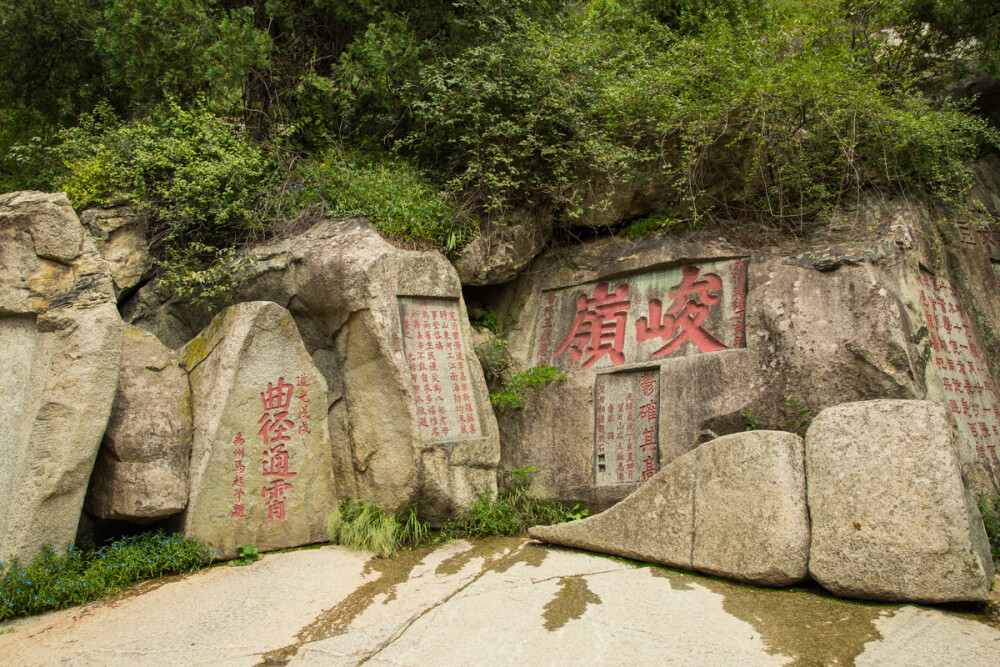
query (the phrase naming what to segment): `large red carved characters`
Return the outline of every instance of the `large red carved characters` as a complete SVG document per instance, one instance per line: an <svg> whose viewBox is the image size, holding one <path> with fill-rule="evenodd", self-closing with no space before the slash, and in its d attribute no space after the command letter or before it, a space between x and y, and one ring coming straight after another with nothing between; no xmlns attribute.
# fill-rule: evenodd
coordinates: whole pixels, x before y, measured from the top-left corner
<svg viewBox="0 0 1000 667"><path fill-rule="evenodd" d="M717 274L709 273L698 279L700 269L696 266L684 267L682 283L676 288L669 291L668 295L672 303L661 320L662 302L658 299L650 299L648 304L650 325L644 316L636 322L636 337L640 343L654 337L665 339L668 343L651 354L655 357L668 355L690 340L702 352L715 352L729 348L702 327L711 307L719 302L723 282Z"/></svg>
<svg viewBox="0 0 1000 667"><path fill-rule="evenodd" d="M580 368L590 368L604 355L608 355L615 366L625 363L623 351L628 308L632 304L625 299L630 287L626 284L620 285L609 295L607 283L598 283L593 298L588 298L583 292L577 296L577 313L568 333L553 355L557 357L568 349L573 361L579 361L582 356L588 356Z"/></svg>
<svg viewBox="0 0 1000 667"><path fill-rule="evenodd" d="M544 292L545 315L536 338L536 363L555 365L569 371L625 366L666 357L716 352L746 347L745 314L747 262L742 260L703 262L675 268Z"/></svg>

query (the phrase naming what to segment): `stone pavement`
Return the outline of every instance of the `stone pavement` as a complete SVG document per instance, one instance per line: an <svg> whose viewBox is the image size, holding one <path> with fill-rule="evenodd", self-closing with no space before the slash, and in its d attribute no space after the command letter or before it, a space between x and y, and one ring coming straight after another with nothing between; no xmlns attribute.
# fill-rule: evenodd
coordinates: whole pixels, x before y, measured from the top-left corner
<svg viewBox="0 0 1000 667"><path fill-rule="evenodd" d="M392 559L376 559L333 546L271 554L249 567L220 566L190 575L147 584L116 599L0 625L0 661L8 665L372 665L715 665L1000 665L1000 630L989 625L983 615L934 608L843 601L812 590L775 591L588 554L547 547L512 537L402 552Z"/></svg>

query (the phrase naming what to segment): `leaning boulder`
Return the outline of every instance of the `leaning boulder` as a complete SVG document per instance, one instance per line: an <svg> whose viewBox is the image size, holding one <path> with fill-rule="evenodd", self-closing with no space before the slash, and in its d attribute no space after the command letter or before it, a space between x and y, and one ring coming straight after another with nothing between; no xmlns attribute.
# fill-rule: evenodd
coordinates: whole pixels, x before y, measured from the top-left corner
<svg viewBox="0 0 1000 667"><path fill-rule="evenodd" d="M840 596L877 600L933 603L988 600L993 568L982 520L963 482L954 423L940 404L923 401L875 400L836 406L820 413L810 426L806 440L806 468L812 528L809 567L810 575L825 588Z"/></svg>
<svg viewBox="0 0 1000 667"><path fill-rule="evenodd" d="M238 544L252 544L262 550L273 550L326 540L326 522L335 505L329 436L325 419L327 384L307 353L289 312L274 302L250 302L232 306L215 317L209 327L182 349L181 354L189 371L194 409L194 430L189 503L181 518L183 533L207 541L221 558L236 557Z"/></svg>
<svg viewBox="0 0 1000 667"><path fill-rule="evenodd" d="M804 449L801 437L785 432L754 431L720 437L674 460L631 495L608 511L580 521L530 529L531 536L543 541L699 571L768 586L785 586L801 580L806 576L809 542L809 520L805 502Z"/></svg>
<svg viewBox="0 0 1000 667"><path fill-rule="evenodd" d="M0 561L15 556L31 560L45 543L62 547L74 540L88 482L114 398L122 349L122 324L117 312L108 268L84 230L65 195L20 192L0 196L0 394L4 403L0 418L5 463L0 478Z"/></svg>
<svg viewBox="0 0 1000 667"><path fill-rule="evenodd" d="M112 412L91 480L86 502L86 510L96 518L126 520L141 524L178 513L186 507L188 496L188 472L191 449L192 420L191 399L187 373L181 368L179 356L167 348L151 334L126 324L121 370Z"/></svg>

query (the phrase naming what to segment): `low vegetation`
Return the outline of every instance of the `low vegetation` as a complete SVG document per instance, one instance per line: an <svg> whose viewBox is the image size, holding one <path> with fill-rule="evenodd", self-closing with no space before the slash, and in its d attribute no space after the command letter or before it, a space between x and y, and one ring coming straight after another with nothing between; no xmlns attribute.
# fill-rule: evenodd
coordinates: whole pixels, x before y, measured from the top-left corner
<svg viewBox="0 0 1000 667"><path fill-rule="evenodd" d="M577 505L569 509L557 500L535 498L529 494L530 485L537 472L534 468L509 470L503 473L503 489L497 498L483 492L477 493L472 504L457 517L446 521L438 531L432 531L428 524L419 519L416 510L411 509L399 519L364 501L341 500L337 511L328 518L328 531L331 541L355 550L369 551L386 558L400 549L440 543L455 539L480 538L521 534L533 525L548 525L586 517L589 512Z"/></svg>
<svg viewBox="0 0 1000 667"><path fill-rule="evenodd" d="M706 219L748 221L797 234L865 191L904 192L958 207L971 185L970 161L997 146L997 133L949 96L949 86L972 71L996 72L1000 19L989 0L669 0L434 0L419 4L387 0L0 0L0 192L18 189L66 190L77 207L121 201L136 202L151 221L151 243L168 283L184 289L226 274L226 270L197 274L230 261L224 250L295 230L323 215L366 215L390 238L455 254L475 235L482 218L502 225L533 205L546 204L559 224L570 223L589 204L627 181L648 178L662 195L664 209L627 227L628 236L695 228Z"/></svg>
<svg viewBox="0 0 1000 667"><path fill-rule="evenodd" d="M46 547L40 556L29 564L23 564L16 559L0 566L0 621L80 604L112 595L135 583L156 577L193 571L211 562L213 554L197 541L177 534L168 535L162 532L154 532L124 538L103 546L68 547L65 552L58 553L51 547Z"/></svg>

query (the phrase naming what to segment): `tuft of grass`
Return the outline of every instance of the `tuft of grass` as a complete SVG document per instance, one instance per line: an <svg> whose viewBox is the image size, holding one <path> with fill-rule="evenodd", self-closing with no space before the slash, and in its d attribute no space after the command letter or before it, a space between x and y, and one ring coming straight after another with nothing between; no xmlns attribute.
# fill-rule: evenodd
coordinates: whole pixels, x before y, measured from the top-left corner
<svg viewBox="0 0 1000 667"><path fill-rule="evenodd" d="M40 556L26 566L16 558L0 566L0 621L67 607L108 596L132 584L152 578L197 570L212 561L212 554L199 541L176 534L169 535L158 531L123 538L101 547L68 547L64 553L57 553L52 546L44 547Z"/></svg>
<svg viewBox="0 0 1000 667"><path fill-rule="evenodd" d="M342 500L335 511L328 518L328 533L331 541L354 550L370 551L381 557L387 557L404 547L417 546L426 541L429 531L427 524L420 521L414 509L410 510L402 521L373 505L361 500Z"/></svg>

